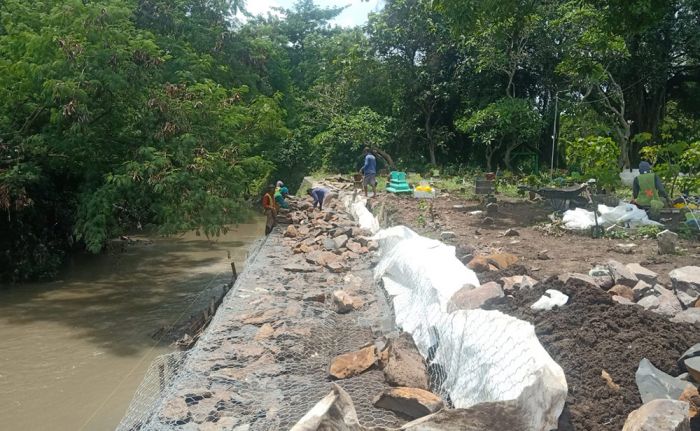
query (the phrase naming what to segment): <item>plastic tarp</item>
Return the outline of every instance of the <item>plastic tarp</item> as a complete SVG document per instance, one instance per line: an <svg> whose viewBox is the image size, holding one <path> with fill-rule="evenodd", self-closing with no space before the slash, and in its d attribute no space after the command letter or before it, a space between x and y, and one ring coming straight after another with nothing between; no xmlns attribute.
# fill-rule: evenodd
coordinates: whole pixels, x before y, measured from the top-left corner
<svg viewBox="0 0 700 431"><path fill-rule="evenodd" d="M645 211L631 204L622 204L615 207L610 207L603 205L599 205L597 209L599 214L598 219L598 223L605 227L616 225L624 227L634 228L646 225L654 225L661 226L661 224L650 219ZM578 230L584 230L589 229L595 225L595 217L594 212L579 208L565 212L562 219L567 229Z"/></svg>
<svg viewBox="0 0 700 431"><path fill-rule="evenodd" d="M374 234L380 230L379 224L377 220L370 211L366 207L367 200L363 197L347 194L342 196L342 200L344 205L350 214L357 222L360 227L369 231Z"/></svg>
<svg viewBox="0 0 700 431"><path fill-rule="evenodd" d="M568 390L563 370L547 353L539 342L531 324L496 311L474 310L459 310L447 313L447 305L453 294L466 285L479 286L478 277L455 257L455 249L436 240L425 238L402 225L380 231L374 238L379 242L382 257L375 270L375 276L383 281L384 287L392 302L397 326L411 334L417 347L433 369L439 369L438 390L449 395L455 407L466 408L480 403L498 401L511 401L517 404L530 423L530 430L555 430Z"/></svg>

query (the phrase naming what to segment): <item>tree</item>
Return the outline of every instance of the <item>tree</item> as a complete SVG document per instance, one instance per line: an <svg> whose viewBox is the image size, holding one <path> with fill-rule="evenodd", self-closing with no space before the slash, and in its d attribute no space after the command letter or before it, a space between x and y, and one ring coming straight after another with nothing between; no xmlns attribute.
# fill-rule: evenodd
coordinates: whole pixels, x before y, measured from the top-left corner
<svg viewBox="0 0 700 431"><path fill-rule="evenodd" d="M315 137L313 141L316 153L321 155L325 168L332 171L353 172L358 170L357 161L364 147L384 149L390 141L391 120L378 114L367 107L362 107L356 112L349 115L338 116L333 119L329 128Z"/></svg>
<svg viewBox="0 0 700 431"><path fill-rule="evenodd" d="M457 129L463 133L467 134L484 149L487 170L492 170L494 154L503 153L505 166L512 170L511 155L514 150L523 145L531 145L536 147L536 140L541 131L541 117L525 99L504 98L470 114L468 113L456 121Z"/></svg>

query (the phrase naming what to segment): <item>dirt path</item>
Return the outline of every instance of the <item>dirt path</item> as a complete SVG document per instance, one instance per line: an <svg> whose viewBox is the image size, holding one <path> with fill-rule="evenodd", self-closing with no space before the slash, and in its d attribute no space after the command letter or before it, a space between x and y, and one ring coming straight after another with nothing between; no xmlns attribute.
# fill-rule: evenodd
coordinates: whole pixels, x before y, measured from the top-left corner
<svg viewBox="0 0 700 431"><path fill-rule="evenodd" d="M394 223L407 225L425 236L439 238L441 232L450 231L456 233L456 239L451 242L458 246L458 252L482 254L504 251L518 256L521 263L527 266L535 278L541 279L567 272L587 272L594 266L614 259L624 263L639 263L660 274L659 282L669 284L668 273L678 267L697 264L700 260L700 242L681 241L680 245L685 251L679 255L662 256L657 253L656 239L593 239L589 236L552 230L548 232L544 225L549 222L548 216L552 211L544 203L524 201L498 202L499 212L490 217L495 221L493 225L483 223L485 214L473 215L469 213L484 210L479 202L469 201L454 197L441 197L432 201L432 211L416 199L382 194L380 198L387 205ZM625 254L615 251L615 246L622 243L633 243L637 245L633 254ZM503 234L507 229L515 229L520 236L507 237ZM545 251L549 259L545 260L538 259L538 253Z"/></svg>

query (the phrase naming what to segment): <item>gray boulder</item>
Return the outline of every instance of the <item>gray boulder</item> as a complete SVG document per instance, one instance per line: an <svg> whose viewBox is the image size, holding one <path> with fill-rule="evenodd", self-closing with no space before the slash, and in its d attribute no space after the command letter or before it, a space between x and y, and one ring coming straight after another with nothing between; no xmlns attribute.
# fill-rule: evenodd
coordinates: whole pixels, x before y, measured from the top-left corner
<svg viewBox="0 0 700 431"><path fill-rule="evenodd" d="M665 230L657 235L657 239L659 248L659 254L672 254L676 252L677 243L679 238L677 234L668 230Z"/></svg>
<svg viewBox="0 0 700 431"><path fill-rule="evenodd" d="M657 273L646 268L637 263L626 264L627 269L632 273L640 280L644 281L650 284L656 284L658 277Z"/></svg>
<svg viewBox="0 0 700 431"><path fill-rule="evenodd" d="M647 403L653 400L662 399L677 400L688 386L692 386L689 383L673 377L656 368L648 359L644 358L640 362L638 369L635 375L635 379L643 402Z"/></svg>
<svg viewBox="0 0 700 431"><path fill-rule="evenodd" d="M678 313L670 320L675 323L684 323L695 324L700 323L700 308L689 308Z"/></svg>
<svg viewBox="0 0 700 431"><path fill-rule="evenodd" d="M691 306L700 296L700 267L696 266L688 266L672 270L669 275L672 281L673 288L676 294L684 305Z"/></svg>
<svg viewBox="0 0 700 431"><path fill-rule="evenodd" d="M637 276L631 271L623 264L615 260L611 260L607 262L607 267L613 279L615 284L619 284L624 285L629 287L633 287L637 284L638 280Z"/></svg>

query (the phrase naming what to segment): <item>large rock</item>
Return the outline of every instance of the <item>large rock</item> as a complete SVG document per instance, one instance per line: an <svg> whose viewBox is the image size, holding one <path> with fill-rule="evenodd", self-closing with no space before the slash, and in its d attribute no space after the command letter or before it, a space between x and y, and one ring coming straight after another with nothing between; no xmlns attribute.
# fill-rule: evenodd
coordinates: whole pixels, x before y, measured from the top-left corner
<svg viewBox="0 0 700 431"><path fill-rule="evenodd" d="M468 268L478 273L488 272L490 270L490 266L489 262L487 258L483 256L477 256L472 258L467 265Z"/></svg>
<svg viewBox="0 0 700 431"><path fill-rule="evenodd" d="M653 400L660 399L677 400L686 388L690 385L689 383L673 377L656 368L648 359L644 358L640 362L638 369L635 375L635 379L643 402L647 403Z"/></svg>
<svg viewBox="0 0 700 431"><path fill-rule="evenodd" d="M692 346L682 354L678 361L679 367L679 368L684 369L683 362L684 360L689 358L694 357L700 356L700 343L699 343Z"/></svg>
<svg viewBox="0 0 700 431"><path fill-rule="evenodd" d="M499 284L495 282L488 282L476 288L470 285L465 287L454 293L447 305L447 311L450 312L460 309L467 310L479 308L488 300L494 298L500 298L504 296L503 290Z"/></svg>
<svg viewBox="0 0 700 431"><path fill-rule="evenodd" d="M684 367L688 372L691 378L695 381L700 381L700 357L695 356L695 357L686 358L683 362Z"/></svg>
<svg viewBox="0 0 700 431"><path fill-rule="evenodd" d="M387 389L373 401L375 407L393 411L412 418L419 418L436 412L444 406L443 400L438 396L428 391L418 388L399 387Z"/></svg>
<svg viewBox="0 0 700 431"><path fill-rule="evenodd" d="M515 402L490 402L481 403L469 408L459 409L444 409L438 412L410 422L400 428L404 431L529 431L534 430L528 422L528 418Z"/></svg>
<svg viewBox="0 0 700 431"><path fill-rule="evenodd" d="M638 409L630 413L623 427L623 431L690 431L689 414L688 403L682 401L657 399L646 403Z"/></svg>
<svg viewBox="0 0 700 431"><path fill-rule="evenodd" d="M667 317L673 317L683 310L682 306L677 297L669 290L657 284L654 288L654 294L645 297L639 300L637 304L645 308L645 309Z"/></svg>
<svg viewBox="0 0 700 431"><path fill-rule="evenodd" d="M645 297L656 294L655 293L653 286L642 280L640 280L633 288L634 301L638 301Z"/></svg>
<svg viewBox="0 0 700 431"><path fill-rule="evenodd" d="M693 304L700 296L700 267L696 266L687 266L671 271L669 275L672 281L673 288L679 298L685 306L693 306Z"/></svg>
<svg viewBox="0 0 700 431"><path fill-rule="evenodd" d="M658 309L654 311L664 316L668 317L672 317L674 316L683 310L683 308L677 296L670 290L658 284L654 286L655 293L659 294L660 303Z"/></svg>
<svg viewBox="0 0 700 431"><path fill-rule="evenodd" d="M347 243L349 239L347 235L343 234L334 238L334 241L337 249L343 248Z"/></svg>
<svg viewBox="0 0 700 431"><path fill-rule="evenodd" d="M632 273L640 280L642 280L650 284L656 284L658 277L657 273L646 268L637 263L631 263L626 265L627 269Z"/></svg>
<svg viewBox="0 0 700 431"><path fill-rule="evenodd" d="M621 296L631 301L635 300L634 299L634 293L633 289L627 286L621 285L614 285L608 292L609 294L614 295Z"/></svg>
<svg viewBox="0 0 700 431"><path fill-rule="evenodd" d="M518 260L517 256L507 253L499 253L497 254L493 254L486 257L487 261L491 264L501 270L505 269L517 262Z"/></svg>
<svg viewBox="0 0 700 431"><path fill-rule="evenodd" d="M668 230L664 230L664 231L657 234L657 240L660 254L675 254L679 236L677 234Z"/></svg>
<svg viewBox="0 0 700 431"><path fill-rule="evenodd" d="M615 284L619 284L624 285L630 287L634 287L637 283L639 281L636 275L631 271L623 264L617 261L613 260L608 260L607 266L613 279Z"/></svg>
<svg viewBox="0 0 700 431"><path fill-rule="evenodd" d="M354 405L349 395L339 386L335 384L331 384L332 390L328 395L321 400L294 425L290 431L359 431L363 430L359 423Z"/></svg>
<svg viewBox="0 0 700 431"><path fill-rule="evenodd" d="M387 358L383 370L386 382L393 386L414 387L427 390L429 387L429 381L426 364L423 358L415 346L410 334L406 333L402 333L399 337L391 341L387 349Z"/></svg>
<svg viewBox="0 0 700 431"><path fill-rule="evenodd" d="M377 360L376 348L373 344L358 351L348 353L337 356L332 359L329 369L329 375L336 379L344 379L358 375L367 370L374 365Z"/></svg>
<svg viewBox="0 0 700 431"><path fill-rule="evenodd" d="M695 324L700 323L700 308L693 307L679 312L671 319L672 322L677 323L684 323Z"/></svg>
<svg viewBox="0 0 700 431"><path fill-rule="evenodd" d="M538 281L526 275L518 275L514 276L501 278L503 285L503 291L510 291L524 289L529 289L536 285Z"/></svg>
<svg viewBox="0 0 700 431"><path fill-rule="evenodd" d="M336 307L336 311L340 314L344 314L361 308L363 304L361 300L353 297L341 289L337 291L333 292L332 296L334 304Z"/></svg>

